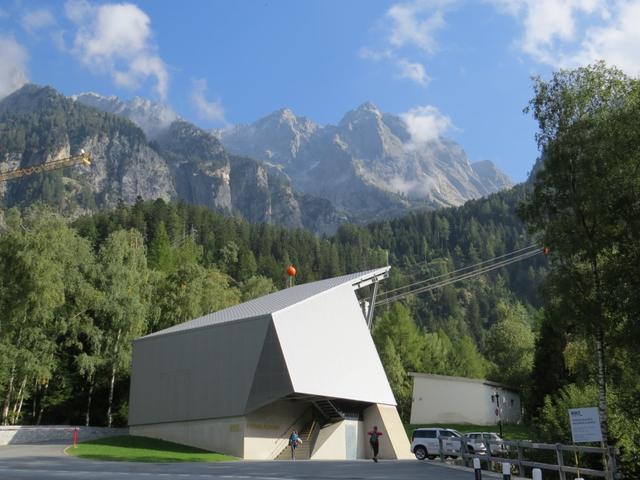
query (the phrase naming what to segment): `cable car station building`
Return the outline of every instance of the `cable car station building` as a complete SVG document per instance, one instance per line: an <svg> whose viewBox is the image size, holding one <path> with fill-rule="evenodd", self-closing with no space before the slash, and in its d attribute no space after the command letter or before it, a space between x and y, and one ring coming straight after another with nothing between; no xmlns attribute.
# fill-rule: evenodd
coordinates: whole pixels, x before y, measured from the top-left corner
<svg viewBox="0 0 640 480"><path fill-rule="evenodd" d="M371 458L367 433L375 424L384 434L380 439L380 457L390 459L411 458L410 446L396 408L396 404L355 291L370 285L377 291L377 282L387 277L389 267L295 286L143 337L134 342L130 398L129 424L131 434L159 438L249 459L288 458L288 437L295 428L303 441L296 458L325 459Z"/></svg>

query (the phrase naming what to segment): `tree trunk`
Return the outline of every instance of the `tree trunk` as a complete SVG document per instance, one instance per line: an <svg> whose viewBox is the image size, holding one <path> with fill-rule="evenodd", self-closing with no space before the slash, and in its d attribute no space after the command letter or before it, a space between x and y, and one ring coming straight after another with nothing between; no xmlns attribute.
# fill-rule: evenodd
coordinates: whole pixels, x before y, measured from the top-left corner
<svg viewBox="0 0 640 480"><path fill-rule="evenodd" d="M89 378L89 387L85 416L85 426L89 426L90 424L90 413L94 383L93 376L92 374Z"/></svg>
<svg viewBox="0 0 640 480"><path fill-rule="evenodd" d="M13 426L17 423L18 415L22 408L23 398L24 400L24 394L27 378L25 377L21 383L12 409L10 422Z"/></svg>
<svg viewBox="0 0 640 480"><path fill-rule="evenodd" d="M597 257L592 257L591 263L592 273L594 277L597 313L596 318L597 322L596 331L596 343L598 370L597 378L599 395L598 402L601 432L603 442L607 445L609 436L608 429L607 404L606 393L607 388L606 367L605 336L604 324L605 320L604 309L604 300L601 283Z"/></svg>
<svg viewBox="0 0 640 480"><path fill-rule="evenodd" d="M608 427L607 404L606 394L607 390L606 367L606 361L604 341L604 333L601 327L598 330L596 344L598 363L598 387L599 393L598 404L601 427L601 432L604 444L608 443Z"/></svg>
<svg viewBox="0 0 640 480"><path fill-rule="evenodd" d="M42 419L43 413L45 406L45 402L47 394L49 384L48 380L44 386L42 396L40 400L40 407L36 423L36 425L40 425Z"/></svg>
<svg viewBox="0 0 640 480"><path fill-rule="evenodd" d="M37 397L39 390L39 388L38 381L37 376L34 381L34 386L32 404L32 408L31 423L33 424L35 423L36 415Z"/></svg>
<svg viewBox="0 0 640 480"><path fill-rule="evenodd" d="M14 364L11 369L8 386L7 385L6 394L4 400L2 415L2 424L7 425L8 423L9 411L12 393L13 393L14 384L15 364Z"/></svg>
<svg viewBox="0 0 640 480"><path fill-rule="evenodd" d="M119 342L121 334L121 329L118 329L114 346L114 356L111 375L110 382L110 387L109 391L108 404L107 417L108 427L112 427L112 408L114 388L116 372L117 355L119 350Z"/></svg>
<svg viewBox="0 0 640 480"><path fill-rule="evenodd" d="M108 402L107 419L108 423L107 424L108 428L112 426L112 408L114 388L116 372L115 366L113 366L112 369L110 383Z"/></svg>
<svg viewBox="0 0 640 480"><path fill-rule="evenodd" d="M19 401L17 404L17 408L14 408L13 419L14 426L18 421L20 419L25 395L27 378L25 377L21 385L19 394L18 395Z"/></svg>

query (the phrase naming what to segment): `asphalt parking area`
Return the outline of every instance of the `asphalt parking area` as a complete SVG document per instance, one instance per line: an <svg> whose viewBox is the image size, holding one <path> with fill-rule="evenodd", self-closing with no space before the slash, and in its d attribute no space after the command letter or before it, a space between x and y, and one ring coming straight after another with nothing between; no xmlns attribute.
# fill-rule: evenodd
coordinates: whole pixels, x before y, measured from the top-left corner
<svg viewBox="0 0 640 480"><path fill-rule="evenodd" d="M414 480L470 480L474 479L472 470L454 469L434 462L411 460L400 461L382 460L377 464L370 461L272 461L268 462L258 461L207 463L184 463L162 464L90 461L64 455L65 445L11 445L0 447L0 480L37 480L54 479L77 480L105 480L109 479L148 480L152 478L170 479L249 480Z"/></svg>

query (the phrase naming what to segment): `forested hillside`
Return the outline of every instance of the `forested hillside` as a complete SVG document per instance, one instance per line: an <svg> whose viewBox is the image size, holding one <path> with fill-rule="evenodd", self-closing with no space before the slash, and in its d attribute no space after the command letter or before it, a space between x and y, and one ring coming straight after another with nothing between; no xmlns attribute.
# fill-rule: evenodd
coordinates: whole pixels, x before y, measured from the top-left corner
<svg viewBox="0 0 640 480"><path fill-rule="evenodd" d="M33 207L21 215L15 209L6 214L7 226L0 237L2 337L4 355L0 367L5 420L13 422L75 422L108 423L108 413L120 424L126 422L130 344L136 337L284 287L284 268L292 262L298 269L298 283L369 269L389 263L396 266L386 289L478 261L485 255L498 255L529 243L512 211L521 192L514 189L455 209L412 214L405 218L363 227L343 225L335 236L321 238L311 232L267 225L256 225L200 207L160 200L119 206L113 210L82 217L70 223L43 207ZM406 409L405 371L412 370L483 377L491 373L490 352L485 345L490 327L514 309L528 322L538 302L533 284L544 272L539 263L531 261L526 265L516 265L472 282L459 284L407 302L405 307L379 308L374 335L386 363L392 364L387 339L394 341L396 351L404 347L402 328L415 333L420 351L402 355L402 369L389 374L401 376L396 392ZM422 342L436 342L439 350L425 349Z"/></svg>

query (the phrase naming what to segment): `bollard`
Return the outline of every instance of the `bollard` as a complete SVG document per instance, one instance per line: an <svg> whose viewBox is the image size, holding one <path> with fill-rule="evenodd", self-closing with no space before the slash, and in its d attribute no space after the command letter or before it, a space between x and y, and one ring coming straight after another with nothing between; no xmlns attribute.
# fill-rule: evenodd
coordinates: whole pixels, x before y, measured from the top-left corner
<svg viewBox="0 0 640 480"><path fill-rule="evenodd" d="M78 428L74 428L72 436L73 438L73 447L75 448L77 447L78 439Z"/></svg>
<svg viewBox="0 0 640 480"><path fill-rule="evenodd" d="M476 458L473 459L473 464L475 476L475 480L482 480L482 473L480 459Z"/></svg>
<svg viewBox="0 0 640 480"><path fill-rule="evenodd" d="M511 480L511 464L507 462L506 462L502 464L502 466L503 480Z"/></svg>
<svg viewBox="0 0 640 480"><path fill-rule="evenodd" d="M534 468L532 471L532 480L542 480L542 473L541 469L537 468Z"/></svg>

